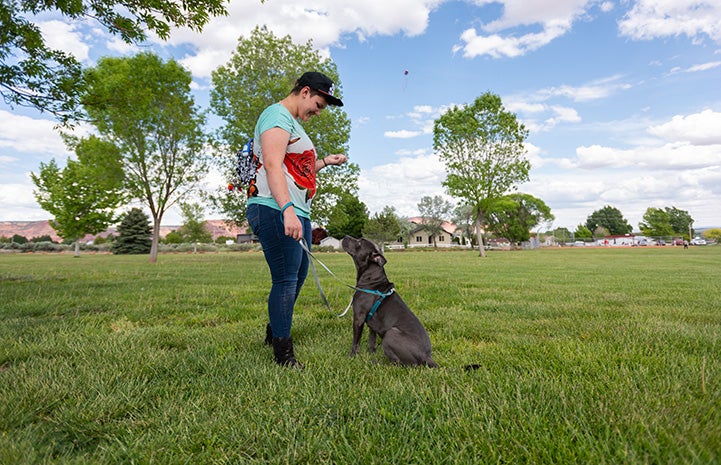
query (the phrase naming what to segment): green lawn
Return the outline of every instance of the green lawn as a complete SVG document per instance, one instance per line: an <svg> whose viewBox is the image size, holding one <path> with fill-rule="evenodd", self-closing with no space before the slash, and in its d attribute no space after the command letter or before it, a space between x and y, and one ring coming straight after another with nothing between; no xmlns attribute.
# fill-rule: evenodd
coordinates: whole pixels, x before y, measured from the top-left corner
<svg viewBox="0 0 721 465"><path fill-rule="evenodd" d="M382 353L368 354L364 337L360 356L350 359L351 319L330 314L322 305L311 276L298 303L293 328L297 357L306 367L304 373L281 368L272 363L272 349L263 345L269 273L260 252L161 255L157 264L148 263L147 256L0 254L0 464L163 464L322 463L347 464L604 463L721 464L721 247L619 249L563 249L491 253L483 260L474 252L392 252L386 269L397 290L429 330L438 370L389 366ZM335 312L344 310L352 292L321 269L321 279ZM355 272L349 255L317 254L346 283L353 284ZM480 364L479 370L464 371L466 364Z"/></svg>

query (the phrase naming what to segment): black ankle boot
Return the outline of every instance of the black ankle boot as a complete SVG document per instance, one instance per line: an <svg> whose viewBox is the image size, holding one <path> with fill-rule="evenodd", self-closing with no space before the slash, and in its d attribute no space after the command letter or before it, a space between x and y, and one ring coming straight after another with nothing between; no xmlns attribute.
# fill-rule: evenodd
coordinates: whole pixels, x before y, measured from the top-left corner
<svg viewBox="0 0 721 465"><path fill-rule="evenodd" d="M273 338L272 341L274 352L275 362L280 365L296 368L301 370L304 368L302 364L295 359L294 354L292 336L287 338Z"/></svg>
<svg viewBox="0 0 721 465"><path fill-rule="evenodd" d="M265 345L272 345L272 339L273 341L272 333L272 329L270 323L268 323L266 327L266 334L264 342Z"/></svg>

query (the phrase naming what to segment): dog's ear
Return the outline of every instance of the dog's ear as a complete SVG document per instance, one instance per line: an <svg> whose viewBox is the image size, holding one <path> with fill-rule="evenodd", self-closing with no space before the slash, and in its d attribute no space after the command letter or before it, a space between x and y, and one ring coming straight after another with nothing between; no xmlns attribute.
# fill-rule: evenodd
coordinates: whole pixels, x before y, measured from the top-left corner
<svg viewBox="0 0 721 465"><path fill-rule="evenodd" d="M382 267L387 263L387 261L383 255L378 251L374 251L371 255L371 260L377 264Z"/></svg>

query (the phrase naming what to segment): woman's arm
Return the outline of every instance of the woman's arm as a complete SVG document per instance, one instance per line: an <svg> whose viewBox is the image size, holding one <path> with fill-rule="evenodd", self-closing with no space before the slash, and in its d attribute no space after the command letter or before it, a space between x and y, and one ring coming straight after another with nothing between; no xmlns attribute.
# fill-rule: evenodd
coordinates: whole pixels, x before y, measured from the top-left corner
<svg viewBox="0 0 721 465"><path fill-rule="evenodd" d="M286 153L286 149L290 136L288 132L278 127L274 127L265 131L261 135L261 141L263 162L267 175L268 182L271 193L276 202L281 208L290 202L290 197L283 168L283 163ZM285 230L285 235L297 240L302 239L302 225L293 208L287 208L282 212Z"/></svg>
<svg viewBox="0 0 721 465"><path fill-rule="evenodd" d="M324 168L328 166L335 165L341 165L347 161L347 157L342 154L333 154L329 155L322 159L316 160L315 165L315 171L317 172Z"/></svg>

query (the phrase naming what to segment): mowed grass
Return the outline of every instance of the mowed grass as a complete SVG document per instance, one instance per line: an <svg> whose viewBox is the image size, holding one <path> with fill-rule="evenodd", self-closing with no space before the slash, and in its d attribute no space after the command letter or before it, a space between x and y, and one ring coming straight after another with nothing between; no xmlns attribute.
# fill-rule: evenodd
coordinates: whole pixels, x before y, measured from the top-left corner
<svg viewBox="0 0 721 465"><path fill-rule="evenodd" d="M365 332L361 354L350 359L351 317L338 318L323 307L310 275L297 306L293 328L297 356L306 366L304 373L281 368L272 363L272 349L263 345L269 274L261 253L161 255L154 265L145 256L0 254L0 464L254 464L315 464L638 463L642 464L721 463L721 247L622 249L563 249L491 253L483 260L474 252L392 252L386 270L395 287L428 329L439 369L395 367L381 353L367 354ZM356 276L350 257L342 253L316 254L345 283L352 284ZM338 313L348 304L352 291L319 269L329 299ZM479 364L478 370L464 371L467 364Z"/></svg>

